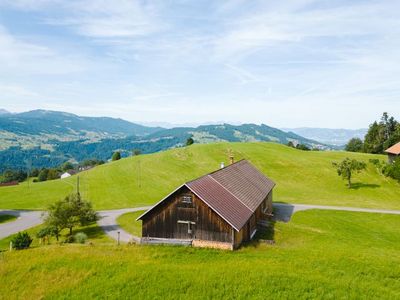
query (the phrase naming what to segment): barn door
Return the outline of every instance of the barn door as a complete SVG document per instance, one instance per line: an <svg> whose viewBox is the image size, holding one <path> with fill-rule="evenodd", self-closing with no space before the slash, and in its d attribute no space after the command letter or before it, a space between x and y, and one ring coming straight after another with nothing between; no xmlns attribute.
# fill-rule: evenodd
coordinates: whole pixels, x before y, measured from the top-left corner
<svg viewBox="0 0 400 300"><path fill-rule="evenodd" d="M193 197L190 193L181 195L179 200L179 204L177 208L177 234L176 238L183 239L190 239L194 238L194 235L197 218L195 206L193 201Z"/></svg>

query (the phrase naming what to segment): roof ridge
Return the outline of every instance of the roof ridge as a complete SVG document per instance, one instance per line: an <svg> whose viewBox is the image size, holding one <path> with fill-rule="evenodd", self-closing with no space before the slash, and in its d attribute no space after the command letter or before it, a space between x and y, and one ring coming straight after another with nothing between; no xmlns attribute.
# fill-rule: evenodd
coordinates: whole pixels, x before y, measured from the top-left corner
<svg viewBox="0 0 400 300"><path fill-rule="evenodd" d="M186 183L190 183L195 181L204 177L206 177L212 174L216 173L220 171L225 170L239 163L239 162L248 161L245 159L241 159L229 165L224 167L210 172L206 174L189 181L185 182Z"/></svg>
<svg viewBox="0 0 400 300"><path fill-rule="evenodd" d="M247 208L252 212L254 211L246 204L240 199L230 191L223 185L217 180L211 176L211 174L206 175L211 178L213 180L218 184L225 190L240 202Z"/></svg>

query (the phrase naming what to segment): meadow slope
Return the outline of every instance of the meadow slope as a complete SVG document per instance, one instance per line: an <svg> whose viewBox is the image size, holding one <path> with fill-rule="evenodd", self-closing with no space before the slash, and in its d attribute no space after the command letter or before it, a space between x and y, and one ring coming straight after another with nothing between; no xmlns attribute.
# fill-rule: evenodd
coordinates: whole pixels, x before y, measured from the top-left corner
<svg viewBox="0 0 400 300"><path fill-rule="evenodd" d="M400 216L349 212L311 210L296 213L290 223L276 223L273 231L264 234L275 238L276 245L266 245L253 242L234 252L176 246L122 246L110 245L108 241L93 239L93 245L60 245L40 246L29 250L0 253L0 299L105 299L125 299L134 297L140 299L276 299L400 299L400 242Z"/></svg>
<svg viewBox="0 0 400 300"><path fill-rule="evenodd" d="M194 145L152 154L122 159L118 161L105 164L88 171L80 173L81 192L85 198L92 201L96 209L111 209L153 204L184 182L217 169L222 161L228 162L229 153L233 153L236 160L245 158L250 161L266 175L273 179L277 184L274 194L274 201L293 203L302 203L392 209L400 209L400 183L382 176L370 163L366 172L354 176L355 188L349 190L342 179L338 177L336 171L332 166L332 161L339 161L347 157L355 158L367 162L372 158L386 160L386 156L343 152L309 152L297 150L283 145L271 143L216 143L218 144ZM50 203L65 196L74 190L76 175L67 179L39 183L23 184L16 186L0 188L0 208L29 209L43 209Z"/></svg>

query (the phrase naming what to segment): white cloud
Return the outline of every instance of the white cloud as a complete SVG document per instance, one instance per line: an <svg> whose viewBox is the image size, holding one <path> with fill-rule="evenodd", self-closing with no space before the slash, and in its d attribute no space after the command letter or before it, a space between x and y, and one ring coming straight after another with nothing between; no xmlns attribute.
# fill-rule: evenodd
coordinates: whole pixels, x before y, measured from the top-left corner
<svg viewBox="0 0 400 300"><path fill-rule="evenodd" d="M399 110L400 58L400 20L397 16L398 2L389 0L352 2L303 0L269 1L190 2L78 0L62 1L28 0L0 1L1 9L12 9L16 15L21 10L33 24L31 33L26 26L22 32L8 24L0 28L0 76L7 77L2 90L10 94L15 86L15 100L31 97L16 87L23 87L28 91L36 91L45 101L39 102L42 107L64 109L79 113L121 116L131 120L185 122L189 119L194 122L215 119L235 120L243 122L262 122L285 127L300 125L329 126L345 123L350 127L366 126L374 112L378 116L383 109Z"/></svg>
<svg viewBox="0 0 400 300"><path fill-rule="evenodd" d="M88 0L86 1L69 1L62 4L64 15L57 18L48 17L46 21L48 24L72 27L78 34L92 38L109 39L121 39L147 35L165 30L167 25L158 18L156 7L141 1L117 0L113 1L99 0Z"/></svg>
<svg viewBox="0 0 400 300"><path fill-rule="evenodd" d="M7 75L19 74L19 76L26 76L32 74L67 74L81 71L85 69L85 63L82 57L76 56L59 52L41 44L34 43L12 35L0 24L0 64L2 67L0 70L0 74L9 74Z"/></svg>

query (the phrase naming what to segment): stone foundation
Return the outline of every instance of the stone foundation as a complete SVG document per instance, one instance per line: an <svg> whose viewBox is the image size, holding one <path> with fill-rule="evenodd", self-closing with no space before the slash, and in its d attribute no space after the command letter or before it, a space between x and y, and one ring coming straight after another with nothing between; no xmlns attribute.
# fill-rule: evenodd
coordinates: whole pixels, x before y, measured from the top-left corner
<svg viewBox="0 0 400 300"><path fill-rule="evenodd" d="M230 243L213 241L201 240L193 240L192 242L192 246L195 247L206 248L210 248L226 250L233 250L233 245Z"/></svg>

